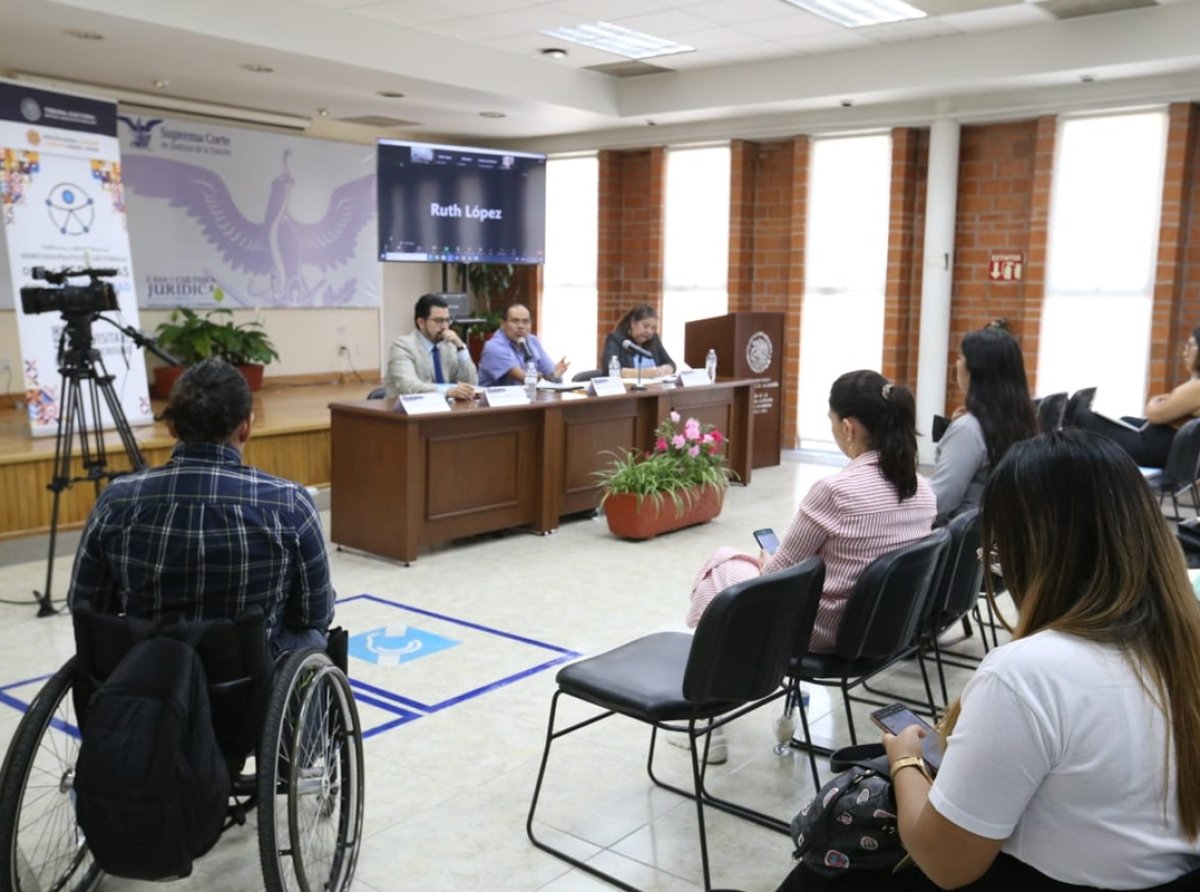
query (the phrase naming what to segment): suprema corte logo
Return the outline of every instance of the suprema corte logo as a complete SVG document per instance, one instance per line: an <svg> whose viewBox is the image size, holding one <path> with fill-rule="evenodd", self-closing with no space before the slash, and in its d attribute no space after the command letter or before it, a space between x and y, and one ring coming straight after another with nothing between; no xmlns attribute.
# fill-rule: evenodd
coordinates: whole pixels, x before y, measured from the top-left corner
<svg viewBox="0 0 1200 892"><path fill-rule="evenodd" d="M32 97L26 97L20 101L20 112L25 119L30 122L35 122L41 119L42 114L42 110L38 101Z"/></svg>

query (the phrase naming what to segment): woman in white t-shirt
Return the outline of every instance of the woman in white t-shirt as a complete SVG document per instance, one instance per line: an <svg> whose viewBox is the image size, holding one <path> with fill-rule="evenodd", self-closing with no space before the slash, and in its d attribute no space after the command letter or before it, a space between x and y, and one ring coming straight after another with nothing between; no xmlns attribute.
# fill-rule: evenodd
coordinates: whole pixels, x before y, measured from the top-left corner
<svg viewBox="0 0 1200 892"><path fill-rule="evenodd" d="M901 839L921 872L941 888L1022 889L1058 888L1149 889L1169 884L1200 867L1200 609L1189 582L1182 554L1132 460L1113 442L1085 431L1069 430L1017 443L994 470L983 493L981 539L998 561L1019 612L1013 640L986 657L943 723L949 737L940 772L931 784L919 759L922 748L916 727L884 737L898 805Z"/></svg>

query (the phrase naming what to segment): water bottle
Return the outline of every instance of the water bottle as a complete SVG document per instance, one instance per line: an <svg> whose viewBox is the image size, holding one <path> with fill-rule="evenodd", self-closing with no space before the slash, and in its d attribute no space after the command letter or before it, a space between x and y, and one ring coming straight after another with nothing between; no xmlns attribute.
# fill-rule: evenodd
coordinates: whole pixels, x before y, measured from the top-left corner
<svg viewBox="0 0 1200 892"><path fill-rule="evenodd" d="M706 356L705 367L710 382L715 383L717 376L717 354L715 349L709 349Z"/></svg>
<svg viewBox="0 0 1200 892"><path fill-rule="evenodd" d="M608 377L616 379L621 379L621 367L618 357L614 354L610 359L608 367Z"/></svg>
<svg viewBox="0 0 1200 892"><path fill-rule="evenodd" d="M526 363L525 370L525 378L524 382L526 394L531 400L535 397L538 379L538 373L535 361L531 359Z"/></svg>

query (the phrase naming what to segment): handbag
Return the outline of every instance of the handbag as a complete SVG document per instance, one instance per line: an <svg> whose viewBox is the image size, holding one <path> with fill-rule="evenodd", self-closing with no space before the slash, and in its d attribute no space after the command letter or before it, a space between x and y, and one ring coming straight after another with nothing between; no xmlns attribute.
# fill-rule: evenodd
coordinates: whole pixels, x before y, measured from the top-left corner
<svg viewBox="0 0 1200 892"><path fill-rule="evenodd" d="M793 819L790 830L796 847L794 855L809 871L825 877L841 876L850 871L890 871L907 856L899 837L897 811L886 756L871 759L858 759L846 770L822 786L815 796ZM830 764L846 764L846 758L838 760L839 751Z"/></svg>

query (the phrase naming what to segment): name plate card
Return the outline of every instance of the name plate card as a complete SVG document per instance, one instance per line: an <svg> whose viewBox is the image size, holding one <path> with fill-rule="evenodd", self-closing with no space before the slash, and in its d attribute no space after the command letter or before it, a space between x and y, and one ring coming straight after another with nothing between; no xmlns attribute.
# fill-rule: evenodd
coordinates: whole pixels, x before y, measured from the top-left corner
<svg viewBox="0 0 1200 892"><path fill-rule="evenodd" d="M489 407L518 406L527 405L531 402L523 386L496 386L484 388L484 399Z"/></svg>
<svg viewBox="0 0 1200 892"><path fill-rule="evenodd" d="M705 369L691 369L680 372L679 377L679 384L684 387L705 386L712 384Z"/></svg>
<svg viewBox="0 0 1200 892"><path fill-rule="evenodd" d="M590 388L592 393L597 396L624 395L626 390L623 379L619 377L597 377L590 380Z"/></svg>
<svg viewBox="0 0 1200 892"><path fill-rule="evenodd" d="M421 415L451 412L445 394L434 392L420 393L401 395L397 401L396 408L405 414L412 415Z"/></svg>

